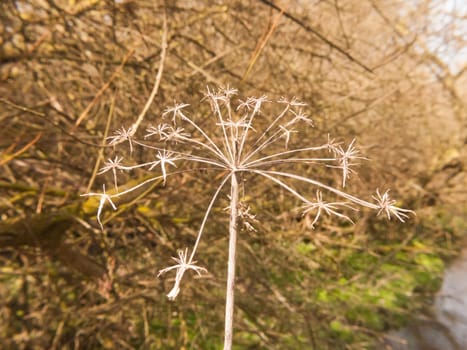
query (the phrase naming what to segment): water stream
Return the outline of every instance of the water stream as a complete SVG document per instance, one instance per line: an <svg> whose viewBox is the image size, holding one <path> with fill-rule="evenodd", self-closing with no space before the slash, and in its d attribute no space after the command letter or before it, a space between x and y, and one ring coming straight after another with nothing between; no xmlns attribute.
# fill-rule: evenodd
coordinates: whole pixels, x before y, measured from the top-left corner
<svg viewBox="0 0 467 350"><path fill-rule="evenodd" d="M463 350L467 349L467 248L465 248L458 257L445 272L443 283L441 288L436 297L434 305L433 318L429 319L419 320L413 324L399 330L391 332L387 335L383 349L394 350Z"/></svg>

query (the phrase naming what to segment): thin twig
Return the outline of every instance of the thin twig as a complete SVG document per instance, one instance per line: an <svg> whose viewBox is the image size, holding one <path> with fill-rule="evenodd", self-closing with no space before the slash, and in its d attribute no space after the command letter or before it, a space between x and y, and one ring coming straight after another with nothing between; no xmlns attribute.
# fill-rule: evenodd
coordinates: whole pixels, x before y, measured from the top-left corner
<svg viewBox="0 0 467 350"><path fill-rule="evenodd" d="M0 102L1 102L9 106L18 110L32 114L39 117L68 136L72 138L76 141L82 144L89 146L101 148L102 147L112 147L110 146L102 146L102 145L84 141L80 138L69 132L66 129L52 121L45 113L39 112L30 108L22 106L3 98L0 98Z"/></svg>
<svg viewBox="0 0 467 350"><path fill-rule="evenodd" d="M98 155L96 161L92 174L87 187L86 192L90 192L99 168L100 162L103 157L104 150L104 146L103 148L99 149ZM109 131L112 118L114 110L115 101L114 96L112 96L106 124L102 141L102 145L105 146L106 142L106 139Z"/></svg>
<svg viewBox="0 0 467 350"><path fill-rule="evenodd" d="M303 28L307 31L313 34L332 48L341 53L351 61L358 65L368 72L373 74L373 70L358 60L345 50L327 38L322 34L315 29L310 26L297 18L286 11L284 11L284 16L297 24ZM280 7L271 1L267 0L258 0L268 6L269 6L278 11L282 11L281 7Z"/></svg>
<svg viewBox="0 0 467 350"><path fill-rule="evenodd" d="M109 80L104 84L94 97L92 101L88 105L80 115L76 121L74 126L71 131L73 133L80 124L87 116L92 107L96 104L97 101L100 97L108 88L112 82L118 74L123 68L126 62L133 54L135 50L134 49L130 49L123 59L120 65L114 72L111 76Z"/></svg>
<svg viewBox="0 0 467 350"><path fill-rule="evenodd" d="M256 48L251 56L249 64L242 78L242 81L246 81L249 74L264 48L277 27L281 18L286 10L290 1L289 1L285 7L280 7L280 12L273 21L269 29L265 34L263 39L258 43Z"/></svg>
<svg viewBox="0 0 467 350"><path fill-rule="evenodd" d="M142 111L138 117L136 121L132 126L132 133L134 134L143 120L157 93L160 85L161 80L165 62L168 44L168 32L167 13L164 7L163 24L163 29L161 49L161 53L159 67L154 84L152 91Z"/></svg>
<svg viewBox="0 0 467 350"><path fill-rule="evenodd" d="M7 163L19 155L25 152L31 147L41 138L42 134L42 132L39 132L30 142L21 148L21 149L10 155L5 155L4 154L3 159L0 160L0 166L5 164Z"/></svg>

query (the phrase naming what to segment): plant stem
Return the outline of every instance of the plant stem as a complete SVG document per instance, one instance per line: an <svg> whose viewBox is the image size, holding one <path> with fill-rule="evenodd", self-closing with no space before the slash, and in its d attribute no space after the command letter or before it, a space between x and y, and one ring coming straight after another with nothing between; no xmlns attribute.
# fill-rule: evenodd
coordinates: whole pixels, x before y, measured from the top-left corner
<svg viewBox="0 0 467 350"><path fill-rule="evenodd" d="M238 191L238 184L235 172L231 173L231 193L230 212L229 235L229 246L228 269L227 281L226 298L225 325L224 350L231 350L232 346L233 330L234 295L235 273L236 239L237 241L237 225Z"/></svg>

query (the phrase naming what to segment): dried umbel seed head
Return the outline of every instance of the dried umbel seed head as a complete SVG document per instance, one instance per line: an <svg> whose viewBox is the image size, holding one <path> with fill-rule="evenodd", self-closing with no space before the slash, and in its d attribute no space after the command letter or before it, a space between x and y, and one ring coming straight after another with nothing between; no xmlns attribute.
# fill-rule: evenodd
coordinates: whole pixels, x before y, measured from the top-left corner
<svg viewBox="0 0 467 350"><path fill-rule="evenodd" d="M278 113L272 115L263 111L264 105L275 103L265 96L234 100L237 90L229 87L214 89L208 87L203 100L210 105L212 122L206 130L188 112L189 104L177 103L165 109L158 124L148 127L143 140L138 140L133 129L120 128L108 139L111 146L127 141L132 153L134 147L140 147L153 155L154 160L146 163L123 165L123 158L118 155L106 162L99 173L112 172L116 193L107 195L103 186L103 193L88 193L83 196L98 196L100 200L97 213L97 221L103 230L101 218L105 204L116 209L113 199L124 195L139 188L148 182L161 180L164 185L180 161L200 164L203 169L220 173L218 183L211 182L207 185L214 187L214 193L207 207L190 255L186 249L180 252L175 265L160 271L160 275L175 269L176 273L175 284L168 296L173 299L179 294L181 280L185 271L192 270L199 274L206 270L195 264L194 259L209 216L226 184L231 183L230 208L231 223L230 234L238 219L242 220L246 229L255 230L251 222L257 222L247 207L243 207L238 197L238 188L237 176L241 175L245 180L242 184L245 192L254 191L255 186L248 187L250 181L259 176L304 203L302 207L303 215L311 218L310 227L315 228L323 214L353 223L349 213L357 211L359 206L376 210L378 215L384 213L389 220L394 217L403 222L413 211L397 207L387 191L382 194L376 189L375 203L358 198L343 191L358 161L367 159L361 156L354 139L346 146L325 135L326 142L317 145L303 144L298 147L294 139L300 130L313 127L313 120L305 114L306 104L295 98L289 99L282 97L277 101ZM315 179L296 173L297 164L310 167L324 166L340 172L342 179L340 185L331 186ZM158 173L153 177L120 193L117 186L117 171L129 171L138 168ZM339 199L325 202L323 192ZM296 187L298 183L306 184L300 190ZM184 172L177 168L176 173Z"/></svg>

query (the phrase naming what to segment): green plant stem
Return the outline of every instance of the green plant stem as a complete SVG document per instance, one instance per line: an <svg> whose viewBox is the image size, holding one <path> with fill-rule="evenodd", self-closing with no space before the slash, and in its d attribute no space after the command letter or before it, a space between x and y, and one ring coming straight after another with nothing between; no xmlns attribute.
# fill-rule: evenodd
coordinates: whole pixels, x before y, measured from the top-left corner
<svg viewBox="0 0 467 350"><path fill-rule="evenodd" d="M226 300L225 323L224 350L231 350L232 346L233 330L234 297L235 273L236 239L237 241L237 222L238 214L237 216L238 200L238 184L235 172L233 172L231 176L231 188L230 211L229 236L229 246L228 269L227 279Z"/></svg>

